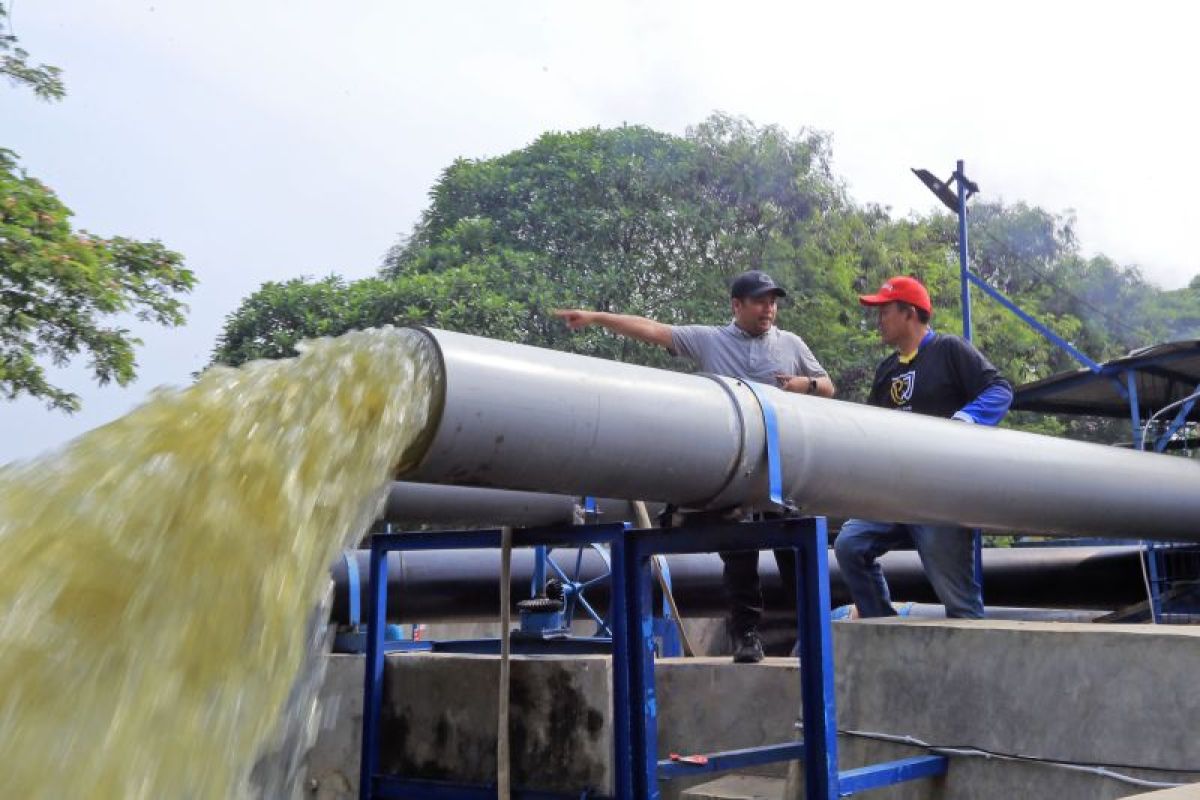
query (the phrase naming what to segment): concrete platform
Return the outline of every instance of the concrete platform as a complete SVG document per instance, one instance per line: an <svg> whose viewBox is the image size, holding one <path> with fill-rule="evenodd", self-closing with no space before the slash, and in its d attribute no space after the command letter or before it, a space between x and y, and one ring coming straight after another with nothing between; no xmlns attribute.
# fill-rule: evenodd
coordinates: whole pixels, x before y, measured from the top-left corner
<svg viewBox="0 0 1200 800"><path fill-rule="evenodd" d="M1196 775L1171 770L1200 768L1200 740L1191 735L1200 694L1194 675L1200 660L1200 630L1188 627L1114 626L1062 623L897 620L837 623L834 627L839 728L909 737L944 746L970 746L1045 759L1126 765L1113 771L1155 781L1187 783ZM409 655L388 657L387 714L391 720L384 763L425 772L423 776L487 782L494 771L497 661L484 657ZM513 723L514 769L530 787L603 788L611 781L609 659L550 659L543 657L514 660ZM732 665L727 658L661 660L657 666L660 758L673 752L708 752L791 740L799 704L796 660L779 658L756 665ZM870 798L929 798L1102 800L1135 797L1148 791L1099 774L1066 770L1034 762L954 758L948 776L871 792ZM325 800L356 797L362 658L334 655L323 692L332 709L308 763L309 796ZM921 748L847 734L840 737L841 769L925 753ZM787 771L781 764L753 775L776 780L780 786ZM664 798L677 797L688 785L677 780L663 785ZM713 775L689 783L712 783Z"/></svg>

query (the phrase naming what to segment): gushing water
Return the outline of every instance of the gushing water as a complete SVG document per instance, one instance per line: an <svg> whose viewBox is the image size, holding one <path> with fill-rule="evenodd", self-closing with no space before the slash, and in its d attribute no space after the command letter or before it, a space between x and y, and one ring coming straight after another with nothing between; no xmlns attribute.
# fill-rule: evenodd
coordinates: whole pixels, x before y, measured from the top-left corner
<svg viewBox="0 0 1200 800"><path fill-rule="evenodd" d="M329 566L342 548L358 540L378 511L386 485L427 424L435 389L435 361L419 333L385 328L307 344L298 359L208 371L187 390L160 391L131 414L76 440L59 453L0 469L0 798L226 798L252 795L249 776L256 759L275 743L288 713L311 713L312 703L296 703L293 688L311 657L309 619L327 591Z"/></svg>

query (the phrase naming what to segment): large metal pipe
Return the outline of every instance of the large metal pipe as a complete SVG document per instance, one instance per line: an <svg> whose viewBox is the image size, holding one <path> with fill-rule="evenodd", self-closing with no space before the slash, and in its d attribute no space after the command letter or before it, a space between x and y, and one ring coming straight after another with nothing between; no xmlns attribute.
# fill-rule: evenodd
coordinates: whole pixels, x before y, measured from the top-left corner
<svg viewBox="0 0 1200 800"><path fill-rule="evenodd" d="M401 477L408 480L627 498L649 498L697 508L769 506L763 416L754 392L741 381L721 377L681 374L437 330L420 329L441 365L434 429L421 444L424 452ZM1200 464L1187 460L944 420L782 392L772 387L759 387L778 415L785 498L809 513L931 523L956 523L980 528L1033 533L1189 541L1200 540Z"/></svg>
<svg viewBox="0 0 1200 800"><path fill-rule="evenodd" d="M1116 609L1145 599L1138 548L1126 546L1103 547L986 548L983 559L985 596L990 606ZM499 553L495 551L450 551L391 553L389 564L388 620L395 622L495 621L499 615ZM722 617L729 612L722 586L722 563L716 555L694 554L667 557L673 592L682 614L689 617ZM915 551L895 551L881 560L896 601L937 602ZM766 554L759 560L767 612L781 613L788 607L774 558ZM511 593L515 601L529 596L533 565L532 551L523 548L513 552ZM344 624L349 620L349 584L345 565L340 559L333 569L335 591L330 620ZM585 550L578 579L588 581L608 571L598 553ZM830 555L831 598L834 606L850 602L832 551ZM598 610L608 608L608 586L602 583L589 590L588 599ZM368 577L369 551L357 551L359 581ZM574 576L574 550L558 562ZM360 582L360 608L367 608L367 586Z"/></svg>

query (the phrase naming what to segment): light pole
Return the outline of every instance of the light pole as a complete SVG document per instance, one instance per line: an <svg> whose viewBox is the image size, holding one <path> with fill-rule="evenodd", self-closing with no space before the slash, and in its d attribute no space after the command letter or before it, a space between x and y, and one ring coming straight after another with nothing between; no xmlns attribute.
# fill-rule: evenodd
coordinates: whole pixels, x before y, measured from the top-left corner
<svg viewBox="0 0 1200 800"><path fill-rule="evenodd" d="M978 185L966 178L963 160L958 160L955 171L948 181L943 182L927 170L912 168L913 173L953 212L957 215L959 224L959 250L962 312L963 318L963 337L969 341L973 338L971 315L970 286L968 267L968 248L967 201L971 196L979 191ZM950 184L954 184L957 190L951 189Z"/></svg>

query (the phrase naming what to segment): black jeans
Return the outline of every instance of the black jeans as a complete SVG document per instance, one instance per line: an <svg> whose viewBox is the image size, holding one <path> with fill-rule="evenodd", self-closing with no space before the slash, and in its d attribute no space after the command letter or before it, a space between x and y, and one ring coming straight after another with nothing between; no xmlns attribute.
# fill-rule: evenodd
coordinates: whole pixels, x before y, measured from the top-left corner
<svg viewBox="0 0 1200 800"><path fill-rule="evenodd" d="M729 630L736 643L747 632L756 631L762 617L764 605L758 568L759 550L720 552L723 563L723 582L729 610ZM794 609L797 588L795 578L795 552L790 549L776 549L774 553L783 584L787 607ZM749 519L731 516L727 510L683 513L681 527L721 524L738 524ZM761 515L762 519L782 519L784 514L766 513Z"/></svg>
<svg viewBox="0 0 1200 800"><path fill-rule="evenodd" d="M731 634L736 641L748 632L757 630L763 611L763 600L758 565L760 552L756 551L735 551L719 553L724 564L723 581L729 604L730 612L729 621ZM787 606L794 609L796 593L795 568L795 552L790 549L776 549L774 553L784 588Z"/></svg>

